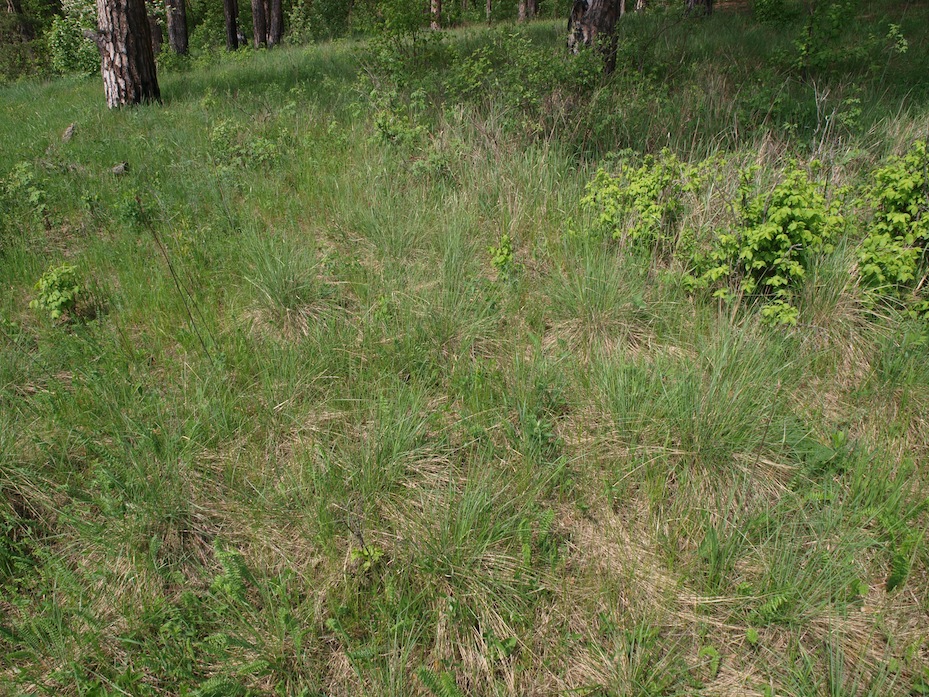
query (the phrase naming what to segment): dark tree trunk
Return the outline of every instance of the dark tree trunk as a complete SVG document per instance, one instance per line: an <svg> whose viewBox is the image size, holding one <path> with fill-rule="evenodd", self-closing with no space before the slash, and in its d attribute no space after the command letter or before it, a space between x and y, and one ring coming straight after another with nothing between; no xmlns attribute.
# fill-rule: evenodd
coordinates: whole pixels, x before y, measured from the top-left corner
<svg viewBox="0 0 929 697"><path fill-rule="evenodd" d="M615 69L617 42L615 27L620 10L620 0L575 0L568 22L568 48L577 54L581 45L593 46L603 55L605 72L610 73Z"/></svg>
<svg viewBox="0 0 929 697"><path fill-rule="evenodd" d="M156 16L149 15L148 18L152 42L152 46L153 54L156 56L160 54L164 38L162 28Z"/></svg>
<svg viewBox="0 0 929 697"><path fill-rule="evenodd" d="M227 50L232 51L237 49L239 45L239 34L237 22L238 9L236 0L223 0L226 35L226 46Z"/></svg>
<svg viewBox="0 0 929 697"><path fill-rule="evenodd" d="M23 41L30 41L35 38L34 32L31 24L28 20L23 12L20 0L7 0L7 10L8 14L14 15L17 23L20 35Z"/></svg>
<svg viewBox="0 0 929 697"><path fill-rule="evenodd" d="M166 0L166 19L168 38L169 44L173 52L179 55L186 55L188 51L188 38L185 0Z"/></svg>
<svg viewBox="0 0 929 697"><path fill-rule="evenodd" d="M144 0L97 0L97 11L98 31L84 33L95 41L101 53L101 68L107 105L112 108L145 102L160 101L160 92L157 80L155 59L152 47L152 36Z"/></svg>
<svg viewBox="0 0 929 697"><path fill-rule="evenodd" d="M264 3L263 0L251 0L253 28L253 42L256 50L266 44L267 28Z"/></svg>
<svg viewBox="0 0 929 697"><path fill-rule="evenodd" d="M277 45L281 42L283 33L283 25L282 4L281 0L269 0L268 9L268 31L267 38L269 47Z"/></svg>
<svg viewBox="0 0 929 697"><path fill-rule="evenodd" d="M528 17L533 18L538 15L538 0L528 0L527 5L527 11Z"/></svg>
<svg viewBox="0 0 929 697"><path fill-rule="evenodd" d="M713 0L687 0L686 4L687 6L687 12L689 13L693 11L696 6L703 5L706 15L711 15L713 10Z"/></svg>
<svg viewBox="0 0 929 697"><path fill-rule="evenodd" d="M486 0L485 12L488 25L490 25L492 21L492 0Z"/></svg>
<svg viewBox="0 0 929 697"><path fill-rule="evenodd" d="M430 25L431 29L436 30L441 29L441 19L442 5L441 0L431 0L431 20Z"/></svg>

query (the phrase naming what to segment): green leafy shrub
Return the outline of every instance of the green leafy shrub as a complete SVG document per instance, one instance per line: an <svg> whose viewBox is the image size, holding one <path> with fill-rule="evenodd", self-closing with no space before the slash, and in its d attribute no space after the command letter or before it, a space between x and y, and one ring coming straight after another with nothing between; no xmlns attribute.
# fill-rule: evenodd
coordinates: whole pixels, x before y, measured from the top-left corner
<svg viewBox="0 0 929 697"><path fill-rule="evenodd" d="M490 31L490 42L467 53L453 56L443 85L446 93L452 101L470 104L495 115L508 132L531 138L550 134L552 130L569 122L589 120L587 100L582 98L591 94L602 79L602 61L594 51L584 51L578 56L566 56L534 41L523 30Z"/></svg>
<svg viewBox="0 0 929 697"><path fill-rule="evenodd" d="M426 94L421 90L415 90L411 93L394 90L373 90L370 95L371 101L375 105L374 124L378 138L388 143L403 146L414 146L422 142L428 133L428 128L425 124Z"/></svg>
<svg viewBox="0 0 929 697"><path fill-rule="evenodd" d="M100 58L98 49L94 43L83 35L83 30L96 30L96 13L94 3L86 0L65 0L62 4L62 14L54 19L47 37L52 68L59 74L92 74L100 69Z"/></svg>
<svg viewBox="0 0 929 697"><path fill-rule="evenodd" d="M279 148L276 142L263 136L250 134L238 124L228 119L223 119L210 131L209 138L211 149L211 155L218 164L237 167L264 166L272 164L277 158L279 154Z"/></svg>
<svg viewBox="0 0 929 697"><path fill-rule="evenodd" d="M195 62L200 62L206 64L217 57L215 50L225 46L225 20L222 4L197 0L192 0L189 4L187 14L189 30L189 45L190 55L195 58ZM240 24L240 29L244 26Z"/></svg>
<svg viewBox="0 0 929 697"><path fill-rule="evenodd" d="M339 0L296 0L291 8L286 26L288 27L288 41L293 44L300 45L314 41L328 40L344 36L350 30L351 4Z"/></svg>
<svg viewBox="0 0 929 697"><path fill-rule="evenodd" d="M512 280L515 276L518 270L518 265L515 260L514 252L511 239L508 234L503 233L500 238L498 246L489 246L488 251L491 257L491 265L498 273L500 279L504 281Z"/></svg>
<svg viewBox="0 0 929 697"><path fill-rule="evenodd" d="M795 20L799 15L801 9L799 4L788 0L753 0L751 7L753 16L761 23L770 24L779 24L788 23Z"/></svg>
<svg viewBox="0 0 929 697"><path fill-rule="evenodd" d="M1 233L5 227L16 227L21 225L23 218L27 216L40 221L44 218L47 211L46 200L47 196L39 177L33 165L27 162L18 162L7 175L0 180L0 229Z"/></svg>
<svg viewBox="0 0 929 697"><path fill-rule="evenodd" d="M925 141L917 141L904 156L891 158L885 165L874 172L864 197L866 205L874 210L867 234L856 252L861 277L872 286L888 290L892 293L900 295L915 284L925 265L926 250L929 243L929 157Z"/></svg>
<svg viewBox="0 0 929 697"><path fill-rule="evenodd" d="M359 19L359 26L381 36L386 37L390 40L415 39L427 23L427 19L423 12L421 5L417 0L383 0L375 6L366 6Z"/></svg>
<svg viewBox="0 0 929 697"><path fill-rule="evenodd" d="M827 200L824 185L812 180L808 172L795 163L785 173L782 180L767 194L756 193L754 179L755 167L742 172L736 211L739 219L738 230L718 233L707 251L697 251L690 258L692 272L684 278L689 287L713 289L713 296L729 301L738 294L763 297L762 316L767 323L795 325L799 316L794 299L815 254L832 252L835 236L844 224L837 199Z"/></svg>
<svg viewBox="0 0 929 697"><path fill-rule="evenodd" d="M147 212L143 206L140 193L134 189L129 189L121 193L119 197L112 206L112 210L116 219L124 225L130 228L139 228L147 221Z"/></svg>
<svg viewBox="0 0 929 697"><path fill-rule="evenodd" d="M666 148L656 157L647 155L639 166L627 159L622 159L618 174L612 174L601 167L587 187L581 204L596 214L598 231L619 240L662 251L672 251L678 239L678 228L676 224L684 208L684 193L698 187L702 165L692 165L682 162Z"/></svg>
<svg viewBox="0 0 929 697"><path fill-rule="evenodd" d="M846 60L861 61L876 47L873 35L863 36L859 33L849 31L850 27L854 26L859 8L856 0L822 0L810 5L804 23L794 43L795 56L794 67L803 72L811 70L831 70Z"/></svg>
<svg viewBox="0 0 929 697"><path fill-rule="evenodd" d="M352 25L371 35L365 57L365 61L371 74L386 78L400 85L408 84L410 78L438 65L444 51L443 35L439 32L426 31L426 16L422 11L421 5L414 0L385 0L374 6L363 6L352 21Z"/></svg>
<svg viewBox="0 0 929 697"><path fill-rule="evenodd" d="M30 308L48 311L50 318L57 321L67 312L72 312L80 295L84 290L78 277L76 267L69 264L63 264L56 267L48 269L40 278L35 286L39 296L30 302Z"/></svg>

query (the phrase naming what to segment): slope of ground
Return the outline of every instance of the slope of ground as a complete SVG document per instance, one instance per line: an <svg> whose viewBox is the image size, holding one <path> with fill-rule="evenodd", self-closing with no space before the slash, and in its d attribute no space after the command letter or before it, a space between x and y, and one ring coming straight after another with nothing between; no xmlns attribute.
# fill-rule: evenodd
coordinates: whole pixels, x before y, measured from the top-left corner
<svg viewBox="0 0 929 697"><path fill-rule="evenodd" d="M668 146L686 161L722 156L720 189L736 196L740 171L753 162L773 182L791 157L822 160L837 184L856 186L888 153L904 152L928 130L919 15L906 18L912 48L848 79L791 72L789 32L726 13L693 26L632 17L624 35L619 74L604 87L588 55L572 62L560 56L560 27L542 23L523 34L470 32L419 47L443 66L426 75L396 71L381 49L347 43L234 57L162 78L164 105L107 113L96 80L17 85L0 92L0 464L0 691L5 694L168 695L673 695L905 695L929 692L929 547L926 536L929 357L925 322L868 295L855 269L861 229L849 223L830 253L815 257L797 294L797 326L767 327L751 299L727 304L687 289L674 258L601 234L596 211L580 203L598 165ZM711 199L684 212L694 229L711 230L730 215Z"/></svg>

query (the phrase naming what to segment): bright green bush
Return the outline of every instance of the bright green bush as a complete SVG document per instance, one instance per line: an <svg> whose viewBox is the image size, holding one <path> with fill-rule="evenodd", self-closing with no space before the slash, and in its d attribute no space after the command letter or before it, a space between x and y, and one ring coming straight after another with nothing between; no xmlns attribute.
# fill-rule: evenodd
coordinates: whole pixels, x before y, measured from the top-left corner
<svg viewBox="0 0 929 697"><path fill-rule="evenodd" d="M905 156L892 158L887 164L874 172L865 195L866 204L874 211L867 233L857 252L860 276L871 285L901 290L914 283L924 262L929 235L929 157L925 141L917 141Z"/></svg>
<svg viewBox="0 0 929 697"><path fill-rule="evenodd" d="M639 166L626 159L621 161L619 172L614 175L601 167L587 187L581 204L596 213L599 231L616 239L655 249L668 251L673 248L678 236L676 222L684 208L683 195L699 185L701 165L692 165L682 162L670 151L664 150L656 157L647 155Z"/></svg>
<svg viewBox="0 0 929 697"><path fill-rule="evenodd" d="M709 289L715 297L728 301L743 295L763 298L762 316L767 323L795 325L799 314L793 299L815 254L832 251L832 242L844 223L837 199L827 199L824 185L812 179L810 173L796 164L788 168L771 192L758 192L755 180L756 167L748 168L741 173L737 200L731 206L735 221L702 241L683 224L687 212L698 205L698 200L723 169L721 160L714 157L695 164L684 163L666 149L658 157L648 156L638 165L624 158L617 175L600 168L588 186L581 203L595 214L598 232L657 254L676 258L688 271L684 275L685 285L692 290Z"/></svg>
<svg viewBox="0 0 929 697"><path fill-rule="evenodd" d="M79 280L76 267L69 264L64 264L48 269L40 278L35 286L38 296L29 303L32 309L40 309L48 311L50 318L58 321L65 313L74 310L78 298L82 291L82 286Z"/></svg>
<svg viewBox="0 0 929 697"><path fill-rule="evenodd" d="M799 316L793 299L815 254L832 251L834 238L844 224L837 199L828 200L823 185L811 179L809 172L795 163L786 171L781 182L768 193L757 193L754 179L755 167L743 171L739 188L740 199L736 205L739 222L737 229L718 234L707 251L694 253L689 261L693 271L685 278L690 287L712 289L714 296L728 301L738 295L759 296L765 300L761 312L765 321L775 324L795 325Z"/></svg>

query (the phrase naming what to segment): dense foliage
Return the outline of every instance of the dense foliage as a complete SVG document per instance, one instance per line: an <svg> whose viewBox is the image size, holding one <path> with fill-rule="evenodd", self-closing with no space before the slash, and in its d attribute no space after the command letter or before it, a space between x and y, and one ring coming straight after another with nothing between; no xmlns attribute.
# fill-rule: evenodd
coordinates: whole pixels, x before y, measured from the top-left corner
<svg viewBox="0 0 929 697"><path fill-rule="evenodd" d="M929 243L929 156L925 141L916 141L908 152L901 156L892 158L887 164L872 173L864 199L872 212L867 229L867 233L858 252L859 270L866 281L887 291L904 293L916 287L917 292L923 287L927 271L926 256ZM926 300L918 304L923 312L926 308Z"/></svg>

